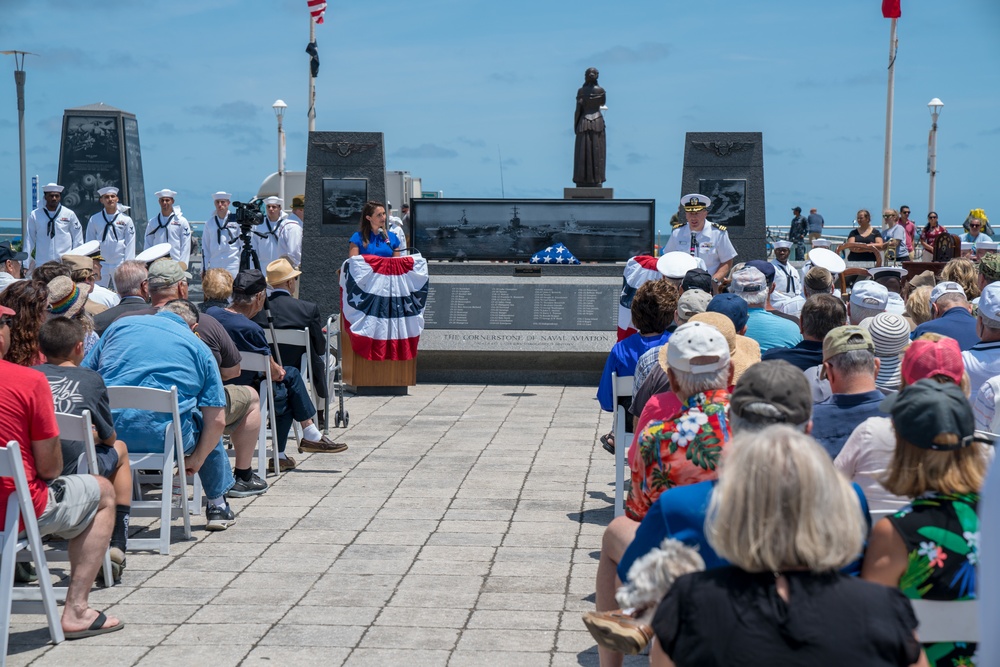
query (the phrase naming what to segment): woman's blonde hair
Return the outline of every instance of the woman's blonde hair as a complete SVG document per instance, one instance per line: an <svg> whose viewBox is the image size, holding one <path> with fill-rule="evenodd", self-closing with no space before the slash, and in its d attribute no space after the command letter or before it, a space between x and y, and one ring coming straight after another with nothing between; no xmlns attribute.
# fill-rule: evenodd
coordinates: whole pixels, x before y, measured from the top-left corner
<svg viewBox="0 0 1000 667"><path fill-rule="evenodd" d="M882 482L885 489L894 495L906 497L917 497L931 491L951 494L978 493L983 485L988 464L984 446L976 442L957 450L947 451L930 450L917 447L897 435L895 449Z"/></svg>
<svg viewBox="0 0 1000 667"><path fill-rule="evenodd" d="M205 272L202 282L203 293L206 300L221 301L227 301L231 297L233 288L233 278L227 269L219 268L213 268Z"/></svg>
<svg viewBox="0 0 1000 667"><path fill-rule="evenodd" d="M978 274L976 266L971 260L964 258L956 258L949 261L942 270L941 277L941 281L952 281L958 283L963 289L969 302L980 295L980 291Z"/></svg>
<svg viewBox="0 0 1000 667"><path fill-rule="evenodd" d="M836 470L829 455L810 437L786 425L776 425L755 433L742 433L735 438L724 461L719 483L712 496L705 525L707 539L719 555L747 572L777 572L794 568L806 568L813 571L837 570L856 559L861 552L866 527L858 498L850 485Z"/></svg>
<svg viewBox="0 0 1000 667"><path fill-rule="evenodd" d="M922 286L913 290L907 298L906 303L906 313L912 318L917 326L932 319L932 315L930 307L930 301L931 293L933 288L929 286Z"/></svg>

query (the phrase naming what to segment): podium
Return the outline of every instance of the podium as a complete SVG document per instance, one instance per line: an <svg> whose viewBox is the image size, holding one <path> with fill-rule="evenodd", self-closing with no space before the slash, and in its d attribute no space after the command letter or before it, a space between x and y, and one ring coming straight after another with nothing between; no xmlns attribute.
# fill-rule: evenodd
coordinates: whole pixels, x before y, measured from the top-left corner
<svg viewBox="0 0 1000 667"><path fill-rule="evenodd" d="M344 381L356 395L407 395L407 387L416 385L416 358L403 361L371 361L354 352L343 318L341 316L341 351L341 359Z"/></svg>

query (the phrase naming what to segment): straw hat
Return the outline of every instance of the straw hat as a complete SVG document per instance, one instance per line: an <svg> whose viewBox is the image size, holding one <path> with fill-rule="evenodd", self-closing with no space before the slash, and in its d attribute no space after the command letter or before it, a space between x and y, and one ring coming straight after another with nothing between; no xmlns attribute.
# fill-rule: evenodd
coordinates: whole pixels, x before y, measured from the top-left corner
<svg viewBox="0 0 1000 667"><path fill-rule="evenodd" d="M74 283L69 276L59 276L48 282L49 302L49 310L55 316L73 317L84 307L91 287L86 283Z"/></svg>
<svg viewBox="0 0 1000 667"><path fill-rule="evenodd" d="M703 322L717 329L725 338L729 347L730 355L734 368L734 385L749 367L761 360L759 344L755 341L744 336L737 335L732 321L725 315L715 312L706 312L693 315L690 322ZM669 342L660 349L659 360L662 369L667 370L667 353Z"/></svg>
<svg viewBox="0 0 1000 667"><path fill-rule="evenodd" d="M282 257L269 263L266 268L267 283L271 286L285 282L302 274L302 272L295 269L287 258Z"/></svg>

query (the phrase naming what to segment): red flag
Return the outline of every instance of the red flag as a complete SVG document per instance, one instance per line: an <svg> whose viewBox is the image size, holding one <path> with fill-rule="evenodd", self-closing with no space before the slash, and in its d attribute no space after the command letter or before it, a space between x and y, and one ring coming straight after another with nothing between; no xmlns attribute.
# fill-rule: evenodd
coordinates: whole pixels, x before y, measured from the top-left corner
<svg viewBox="0 0 1000 667"><path fill-rule="evenodd" d="M323 17L326 10L327 4L325 0L306 0L313 20L318 24L321 24L325 21Z"/></svg>
<svg viewBox="0 0 1000 667"><path fill-rule="evenodd" d="M885 18L895 19L901 17L901 4L900 0L882 0L882 13Z"/></svg>

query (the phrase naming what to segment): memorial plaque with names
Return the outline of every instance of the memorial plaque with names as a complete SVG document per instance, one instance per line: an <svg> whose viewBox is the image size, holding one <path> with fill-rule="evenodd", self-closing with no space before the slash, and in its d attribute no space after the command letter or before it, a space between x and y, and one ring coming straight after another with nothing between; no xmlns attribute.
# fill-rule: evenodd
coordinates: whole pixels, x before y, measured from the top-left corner
<svg viewBox="0 0 1000 667"><path fill-rule="evenodd" d="M457 283L431 282L424 311L424 320L426 329L437 329L599 331L615 330L617 323L617 311L620 288L614 285L579 285L561 284L507 285L476 283Z"/></svg>

